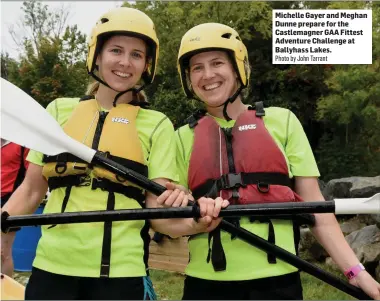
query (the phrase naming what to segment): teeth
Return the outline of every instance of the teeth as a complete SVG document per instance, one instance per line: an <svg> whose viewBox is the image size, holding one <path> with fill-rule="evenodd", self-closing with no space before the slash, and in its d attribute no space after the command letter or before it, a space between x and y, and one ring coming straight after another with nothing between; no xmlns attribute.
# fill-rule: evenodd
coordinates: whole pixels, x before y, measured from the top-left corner
<svg viewBox="0 0 380 301"><path fill-rule="evenodd" d="M127 78L131 76L131 74L129 73L125 73L117 71L114 71L113 73L123 78Z"/></svg>
<svg viewBox="0 0 380 301"><path fill-rule="evenodd" d="M206 85L205 84L204 89L207 91L217 88L222 84L220 83L215 83L210 85Z"/></svg>

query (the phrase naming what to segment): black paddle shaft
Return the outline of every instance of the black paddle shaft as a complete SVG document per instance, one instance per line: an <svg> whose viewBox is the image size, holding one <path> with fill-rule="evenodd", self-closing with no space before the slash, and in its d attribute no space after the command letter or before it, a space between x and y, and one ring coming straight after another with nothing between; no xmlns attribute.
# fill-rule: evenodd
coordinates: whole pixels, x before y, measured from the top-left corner
<svg viewBox="0 0 380 301"><path fill-rule="evenodd" d="M4 233L24 227L33 226L66 224L79 223L125 221L135 220L158 219L183 218L200 218L200 209L198 205L193 205L192 207L166 208L123 209L115 210L82 211L76 212L53 213L43 214L36 214L13 216L9 216L8 212L2 212L1 219L1 229ZM244 205L245 209L241 210L240 205L232 205L221 210L219 216L222 217L240 217L244 216L255 217L266 217L266 214L256 214L262 210L258 210L256 204ZM315 220L308 215L281 214L274 217L277 219L294 220L296 218L298 222L302 222L303 224L314 225ZM252 206L252 210L248 208ZM264 213L269 211L265 210Z"/></svg>
<svg viewBox="0 0 380 301"><path fill-rule="evenodd" d="M220 225L221 229L238 237L244 241L254 246L267 253L273 254L278 258L294 266L302 271L306 272L348 294L360 300L368 300L372 299L360 289L313 265L312 264L301 259L297 256L289 252L284 249L272 244L258 236L244 229L235 226L223 219ZM166 188L134 171L123 166L107 158L102 153L97 152L91 162L116 174L150 192L158 196L162 194L166 189Z"/></svg>

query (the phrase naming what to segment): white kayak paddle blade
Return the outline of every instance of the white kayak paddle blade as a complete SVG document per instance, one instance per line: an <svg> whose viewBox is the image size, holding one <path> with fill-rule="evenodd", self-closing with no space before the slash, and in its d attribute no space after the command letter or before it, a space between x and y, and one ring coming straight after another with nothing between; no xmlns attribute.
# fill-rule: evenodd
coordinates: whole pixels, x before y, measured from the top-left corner
<svg viewBox="0 0 380 301"><path fill-rule="evenodd" d="M378 193L369 198L362 198L334 199L335 203L335 214L380 214L380 193Z"/></svg>
<svg viewBox="0 0 380 301"><path fill-rule="evenodd" d="M90 163L95 153L95 151L65 134L63 130L54 118L36 101L26 93L5 79L1 78L1 138L43 153L47 155L54 155L65 152L68 152Z"/></svg>

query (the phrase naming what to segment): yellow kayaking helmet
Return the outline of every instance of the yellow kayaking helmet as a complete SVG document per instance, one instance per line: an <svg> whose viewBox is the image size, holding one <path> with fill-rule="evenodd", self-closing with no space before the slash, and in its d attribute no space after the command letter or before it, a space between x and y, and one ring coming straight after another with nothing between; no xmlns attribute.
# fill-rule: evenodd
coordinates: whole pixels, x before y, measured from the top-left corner
<svg viewBox="0 0 380 301"><path fill-rule="evenodd" d="M243 43L236 30L226 25L218 23L205 23L196 26L187 31L182 38L179 50L177 65L182 87L187 97L192 98L193 94L188 85L188 81L186 77L186 73L188 68L189 60L191 56L200 52L211 50L226 50L231 56L233 65L241 83L241 88L245 88L248 84L249 78L249 72L246 72L245 66L248 61L248 53L246 47Z"/></svg>
<svg viewBox="0 0 380 301"><path fill-rule="evenodd" d="M155 74L159 50L159 42L155 30L154 22L144 13L134 8L120 7L112 10L101 16L92 31L89 41L89 47L86 66L89 74L94 76L93 72L97 68L96 63L96 59L105 40L111 36L116 34L132 36L143 39L147 44L147 62L148 66L146 71L141 75L146 84L152 83Z"/></svg>

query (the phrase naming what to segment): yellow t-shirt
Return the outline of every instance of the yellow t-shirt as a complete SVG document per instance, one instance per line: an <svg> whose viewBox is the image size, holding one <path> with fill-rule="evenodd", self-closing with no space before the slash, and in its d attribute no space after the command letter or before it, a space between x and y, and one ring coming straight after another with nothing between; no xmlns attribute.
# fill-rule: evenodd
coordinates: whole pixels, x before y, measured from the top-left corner
<svg viewBox="0 0 380 301"><path fill-rule="evenodd" d="M64 224L49 229L49 226L42 226L42 236L39 242L33 266L51 272L65 275L89 277L99 277L104 226L103 222L98 223ZM156 111L144 109L140 109L136 119L136 123L138 134L149 171L147 176L151 179L166 178L174 181L178 181L175 156L175 141L173 125L165 115ZM110 277L134 277L147 275L144 260L144 241L142 235L142 230L145 224L144 219L134 221L120 221L112 223L112 232ZM71 212L101 210L106 210L108 193L99 189L92 190L90 186L72 187L65 212ZM55 100L47 106L47 110L58 122L61 126L65 124L79 101L79 98L64 98ZM60 213L65 193L65 188L57 188L52 191L43 213ZM115 210L141 208L137 201L115 192ZM43 154L35 151L30 151L27 160L43 167Z"/></svg>
<svg viewBox="0 0 380 301"><path fill-rule="evenodd" d="M186 274L198 278L213 280L248 280L282 275L296 271L296 268L278 259L275 265L268 264L266 253L239 239L232 239L230 234L222 231L221 236L227 262L227 267L225 271L219 272L214 271L211 262L206 262L208 251L208 234L198 235L189 239L190 261L186 269ZM301 176L319 177L319 172L310 145L300 122L292 112L286 109L275 107L265 108L264 124L286 159L289 171L289 177ZM186 125L176 130L177 154L177 162L180 184L188 188L188 173L190 158L194 141L194 131ZM272 220L275 231L276 245L286 249L290 252L295 253L292 221ZM245 217L240 220L240 226L265 239L268 237L268 223L251 222ZM235 124L235 120L228 121L214 117L221 127L230 128Z"/></svg>

